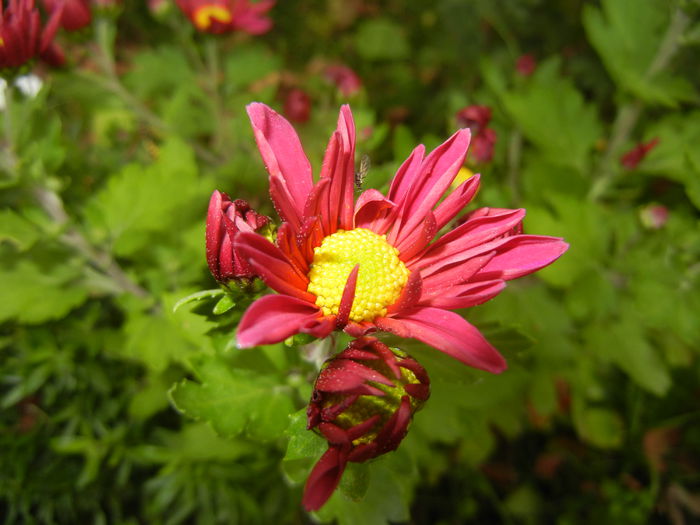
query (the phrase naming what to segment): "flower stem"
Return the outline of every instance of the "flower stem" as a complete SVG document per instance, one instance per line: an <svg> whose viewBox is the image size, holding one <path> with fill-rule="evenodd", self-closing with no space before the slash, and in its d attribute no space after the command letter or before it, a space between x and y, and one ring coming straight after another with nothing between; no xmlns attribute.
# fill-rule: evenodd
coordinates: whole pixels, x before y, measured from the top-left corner
<svg viewBox="0 0 700 525"><path fill-rule="evenodd" d="M76 228L68 227L61 237L62 242L68 246L73 248L99 270L113 281L119 289L140 298L148 298L150 293L129 278L109 253L96 249ZM60 227L64 227L71 221L60 197L56 192L44 187L35 187L33 193L41 207L54 222Z"/></svg>
<svg viewBox="0 0 700 525"><path fill-rule="evenodd" d="M218 44L218 40L214 37L207 35L205 45L206 63L209 81L209 89L211 96L212 110L215 126L211 139L211 148L215 151L220 151L225 142L225 133L224 108L219 86L220 82L221 73Z"/></svg>

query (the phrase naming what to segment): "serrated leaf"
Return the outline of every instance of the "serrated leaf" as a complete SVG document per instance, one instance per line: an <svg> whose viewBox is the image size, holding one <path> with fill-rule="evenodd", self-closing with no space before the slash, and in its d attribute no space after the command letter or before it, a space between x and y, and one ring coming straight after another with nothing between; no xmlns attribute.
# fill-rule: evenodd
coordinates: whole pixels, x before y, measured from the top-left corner
<svg viewBox="0 0 700 525"><path fill-rule="evenodd" d="M81 272L79 268L68 265L57 265L48 270L42 269L28 260L22 260L10 269L0 269L0 321L16 319L22 322L33 324L63 317L71 310L84 302L87 298L88 293L85 287L81 286Z"/></svg>
<svg viewBox="0 0 700 525"><path fill-rule="evenodd" d="M652 77L647 73L662 43L666 30L672 5L664 0L649 0L642 2L634 0L603 0L602 11L592 5L585 5L583 11L583 23L590 42L601 57L606 68L617 84L632 94L649 102L674 106L679 100L687 100L694 97L692 85L684 78L672 76L665 72Z"/></svg>
<svg viewBox="0 0 700 525"><path fill-rule="evenodd" d="M589 407L583 407L574 411L574 419L578 432L584 440L592 444L601 448L617 448L621 446L624 438L624 424L620 416L611 410L605 408Z"/></svg>
<svg viewBox="0 0 700 525"><path fill-rule="evenodd" d="M127 166L118 174L110 178L108 183L88 204L86 213L95 237L107 237L113 244L115 254L123 256L130 255L150 243L151 235L157 232L170 232L173 226L173 217L178 215L182 209L203 195L204 188L197 176L197 171L192 150L185 143L171 138L159 151L158 160L150 165L132 164Z"/></svg>
<svg viewBox="0 0 700 525"><path fill-rule="evenodd" d="M223 436L234 436L246 433L262 440L271 440L280 437L289 423L288 415L294 410L289 393L281 388L276 378L257 374L247 370L232 369L228 362L217 356L202 356L193 360L193 368L200 382L185 380L175 385L170 392L171 400L178 410L195 419L210 423L217 432Z"/></svg>
<svg viewBox="0 0 700 525"><path fill-rule="evenodd" d="M602 358L611 361L630 376L639 386L658 396L663 396L671 386L671 378L667 367L639 328L639 323L635 322L629 314L622 319L610 324L590 325L587 344L589 348Z"/></svg>
<svg viewBox="0 0 700 525"><path fill-rule="evenodd" d="M28 249L36 242L39 237L39 232L33 224L11 209L0 210L0 242L7 241L15 245L20 252Z"/></svg>
<svg viewBox="0 0 700 525"><path fill-rule="evenodd" d="M506 109L528 140L533 143L550 162L574 168L581 174L588 172L589 155L601 133L601 128L594 107L586 104L583 96L576 88L571 79L559 75L559 60L550 60L540 65L531 80L522 91L503 93L502 100Z"/></svg>

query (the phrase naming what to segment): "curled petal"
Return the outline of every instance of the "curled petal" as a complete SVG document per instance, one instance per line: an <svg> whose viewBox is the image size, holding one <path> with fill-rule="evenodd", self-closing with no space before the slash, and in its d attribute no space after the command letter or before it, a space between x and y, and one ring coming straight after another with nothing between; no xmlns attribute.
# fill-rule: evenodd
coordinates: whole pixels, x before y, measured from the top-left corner
<svg viewBox="0 0 700 525"><path fill-rule="evenodd" d="M374 321L380 329L393 333L401 337L409 337L417 339L457 359L467 365L494 373L499 373L505 370L507 366L505 360L500 354L481 334L477 329L456 313L432 307L418 307L393 318L379 318Z"/></svg>
<svg viewBox="0 0 700 525"><path fill-rule="evenodd" d="M390 228L393 217L391 212L395 210L395 204L385 197L378 191L374 189L368 189L360 195L356 204L354 222L356 228L366 228L380 235L384 234Z"/></svg>
<svg viewBox="0 0 700 525"><path fill-rule="evenodd" d="M271 186L273 179L277 184L276 192L272 196L278 211L282 210L284 214L283 219L298 226L301 222L306 201L313 184L311 166L303 150L297 134L287 120L267 106L260 103L253 103L247 106L247 111L250 118L258 147L271 180Z"/></svg>
<svg viewBox="0 0 700 525"><path fill-rule="evenodd" d="M347 464L347 458L349 450L349 446L344 447L338 446L330 446L327 451L323 454L312 470L310 475L306 482L302 502L303 506L308 512L317 510L323 506L333 493L337 487Z"/></svg>
<svg viewBox="0 0 700 525"><path fill-rule="evenodd" d="M345 287L342 295L336 320L336 325L340 330L348 323L354 299L360 264L357 264L350 273L347 279Z"/></svg>
<svg viewBox="0 0 700 525"><path fill-rule="evenodd" d="M460 285L456 285L447 289L442 293L434 295L421 301L421 305L429 306L451 310L456 309L467 308L482 304L496 296L505 288L506 284L504 280L494 280L490 281L480 281Z"/></svg>

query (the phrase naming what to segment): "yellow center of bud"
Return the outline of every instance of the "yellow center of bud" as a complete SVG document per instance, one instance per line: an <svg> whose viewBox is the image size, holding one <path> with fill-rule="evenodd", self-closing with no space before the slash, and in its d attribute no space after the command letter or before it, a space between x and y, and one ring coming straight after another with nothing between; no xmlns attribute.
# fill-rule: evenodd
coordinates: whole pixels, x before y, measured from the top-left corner
<svg viewBox="0 0 700 525"><path fill-rule="evenodd" d="M409 271L398 257L398 250L386 242L386 236L381 236L367 229L357 228L349 231L339 230L323 239L322 244L314 249L314 256L308 276L310 281L307 290L317 296L316 305L322 309L325 315L337 314L348 277L353 268L359 264L359 273L350 318L354 322L371 321L377 317L386 315L386 307L394 303L400 296L409 276Z"/></svg>
<svg viewBox="0 0 700 525"><path fill-rule="evenodd" d="M194 12L193 19L197 28L201 30L205 30L209 28L214 20L223 23L229 23L232 19L232 15L230 11L224 7L219 5L205 5L200 7Z"/></svg>

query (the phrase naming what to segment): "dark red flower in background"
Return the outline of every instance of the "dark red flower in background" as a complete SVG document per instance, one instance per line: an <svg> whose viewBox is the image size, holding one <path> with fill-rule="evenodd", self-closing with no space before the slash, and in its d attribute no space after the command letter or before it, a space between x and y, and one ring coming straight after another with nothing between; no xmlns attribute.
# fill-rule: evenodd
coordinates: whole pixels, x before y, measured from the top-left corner
<svg viewBox="0 0 700 525"><path fill-rule="evenodd" d="M257 276L248 264L237 252L233 241L235 234L242 231L257 232L269 223L270 219L254 211L246 201L238 199L233 201L224 193L215 190L211 197L208 210L206 230L206 251L207 261L211 272L218 282L225 283L233 279L249 279Z"/></svg>
<svg viewBox="0 0 700 525"><path fill-rule="evenodd" d="M620 160L623 167L629 170L635 169L638 165L646 156L659 142L659 138L655 137L647 142L638 143L635 147L623 155Z"/></svg>
<svg viewBox="0 0 700 525"><path fill-rule="evenodd" d="M360 90L362 86L361 79L352 69L345 65L341 64L329 64L324 70L324 75L327 80L336 86L343 96L348 97L352 96Z"/></svg>
<svg viewBox="0 0 700 525"><path fill-rule="evenodd" d="M34 58L48 52L61 20L61 11L57 10L52 13L47 23L42 27L39 11L36 7L34 0L10 0L7 7L3 7L4 2L0 2L0 69L20 67Z"/></svg>
<svg viewBox="0 0 700 525"><path fill-rule="evenodd" d="M220 34L238 30L255 35L265 33L271 29L272 21L265 15L274 5L276 0L263 0L254 4L248 0L175 0L178 6L199 31L215 34Z"/></svg>
<svg viewBox="0 0 700 525"><path fill-rule="evenodd" d="M537 64L536 60L532 54L524 54L517 58L516 65L516 71L521 75L525 77L532 75L536 68Z"/></svg>
<svg viewBox="0 0 700 525"><path fill-rule="evenodd" d="M317 379L307 412L309 429L315 429L328 441L329 447L311 471L305 487L303 505L309 512L322 507L337 487L348 462L363 462L396 449L407 433L413 415L430 396L429 377L420 364L402 351L391 348L373 337L362 337L351 342L345 350L325 363Z"/></svg>
<svg viewBox="0 0 700 525"><path fill-rule="evenodd" d="M457 112L456 116L457 122L460 127L469 128L472 133L472 137L471 148L469 157L479 164L487 163L491 161L493 157L494 148L497 138L496 132L488 126L492 116L491 110L488 106L480 105L473 105L464 108Z"/></svg>
<svg viewBox="0 0 700 525"><path fill-rule="evenodd" d="M60 8L62 11L60 26L67 31L77 31L87 26L91 23L92 17L88 0L42 0L47 12L52 13Z"/></svg>
<svg viewBox="0 0 700 525"><path fill-rule="evenodd" d="M304 123L309 120L311 111L311 99L306 92L298 88L293 88L286 93L284 100L283 112L287 118L291 121L299 123Z"/></svg>

